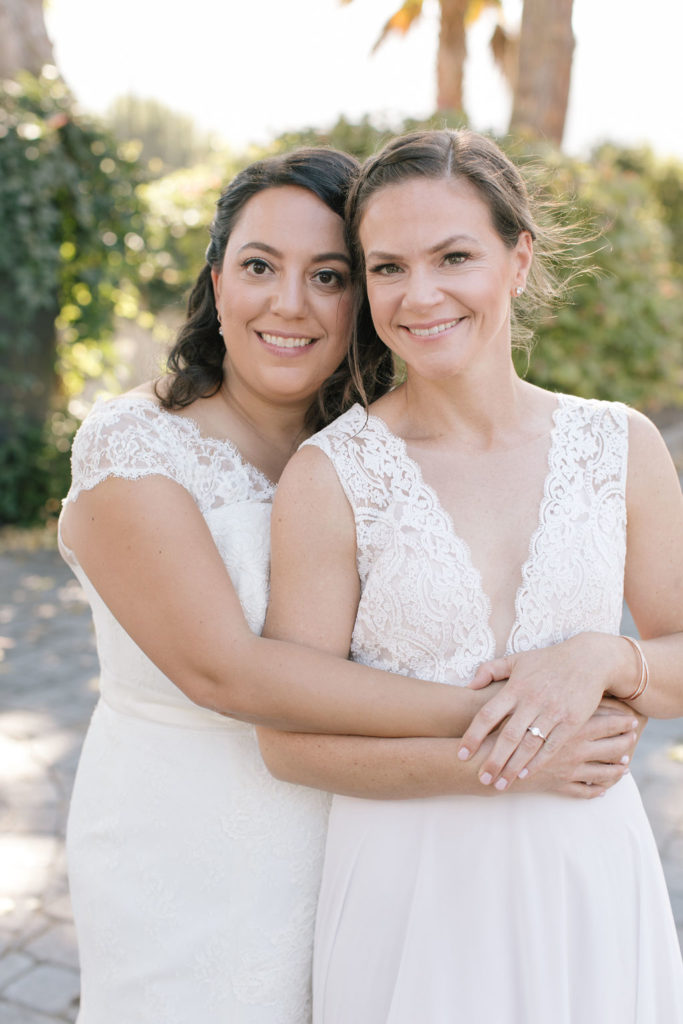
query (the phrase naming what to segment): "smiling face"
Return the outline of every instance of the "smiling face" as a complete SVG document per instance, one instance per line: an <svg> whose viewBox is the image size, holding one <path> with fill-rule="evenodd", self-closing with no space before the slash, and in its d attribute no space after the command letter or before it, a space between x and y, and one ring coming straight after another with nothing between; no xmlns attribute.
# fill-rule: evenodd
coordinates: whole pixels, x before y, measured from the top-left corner
<svg viewBox="0 0 683 1024"><path fill-rule="evenodd" d="M375 327L383 342L408 364L409 371L433 381L453 376L475 366L509 365L511 343L510 330L510 296L516 287L524 285L533 254L530 235L523 231L513 249L505 244L493 226L488 206L474 185L462 178L436 179L417 177L380 189L369 200L360 221L359 236L365 258L367 289Z"/></svg>
<svg viewBox="0 0 683 1024"><path fill-rule="evenodd" d="M349 258L342 219L311 191L293 185L265 189L248 200L231 232L220 271L212 272L217 313L221 322L226 349L225 378L228 391L254 394L274 403L308 403L323 382L334 372L346 354L351 329L352 307Z"/></svg>

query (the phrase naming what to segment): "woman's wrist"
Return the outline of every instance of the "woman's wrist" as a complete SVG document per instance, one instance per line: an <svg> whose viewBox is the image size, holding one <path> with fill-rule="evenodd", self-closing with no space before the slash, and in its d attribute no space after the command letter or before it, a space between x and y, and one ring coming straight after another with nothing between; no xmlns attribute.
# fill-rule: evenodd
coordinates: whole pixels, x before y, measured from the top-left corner
<svg viewBox="0 0 683 1024"><path fill-rule="evenodd" d="M480 690L474 690L454 684L445 684L452 693L451 711L449 717L449 728L448 733L451 738L461 738L474 717L489 700L501 689L504 683L492 683Z"/></svg>
<svg viewBox="0 0 683 1024"><path fill-rule="evenodd" d="M636 700L643 695L648 686L650 676L648 663L639 642L632 637L623 635L622 639L626 640L633 649L637 655L639 664L638 668L639 672L639 679L633 691L622 699L628 702Z"/></svg>
<svg viewBox="0 0 683 1024"><path fill-rule="evenodd" d="M623 701L634 701L644 693L649 683L649 666L640 644L635 638L624 635L619 635L613 638L618 646L612 672L613 680L609 687L607 695L616 697Z"/></svg>

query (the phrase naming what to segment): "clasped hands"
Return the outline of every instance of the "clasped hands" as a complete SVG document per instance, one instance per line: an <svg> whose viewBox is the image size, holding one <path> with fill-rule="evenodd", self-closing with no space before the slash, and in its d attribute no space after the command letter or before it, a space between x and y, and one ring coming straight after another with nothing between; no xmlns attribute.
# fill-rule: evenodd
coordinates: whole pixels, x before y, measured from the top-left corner
<svg viewBox="0 0 683 1024"><path fill-rule="evenodd" d="M466 761L482 750L484 757L477 771L482 784L503 792L517 780L544 773L551 779L563 778L568 781L558 788L549 782L548 787L572 795L592 796L603 791L619 779L624 772L647 719L622 702L606 696L612 664L605 634L583 633L555 646L510 655L482 664L470 684L471 689L482 689L494 682L504 681L504 685L476 714L461 740L457 757ZM543 788L540 776L534 788Z"/></svg>

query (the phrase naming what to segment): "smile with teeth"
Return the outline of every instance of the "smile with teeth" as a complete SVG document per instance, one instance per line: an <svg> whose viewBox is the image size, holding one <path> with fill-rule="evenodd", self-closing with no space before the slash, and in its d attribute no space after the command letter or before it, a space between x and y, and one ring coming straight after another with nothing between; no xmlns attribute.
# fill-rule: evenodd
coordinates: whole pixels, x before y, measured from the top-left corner
<svg viewBox="0 0 683 1024"><path fill-rule="evenodd" d="M312 343L316 339L309 337L287 337L263 332L259 332L259 336L268 344L282 348L299 348L304 347Z"/></svg>
<svg viewBox="0 0 683 1024"><path fill-rule="evenodd" d="M458 318L429 328L405 327L412 334L418 337L434 337L449 330L458 324L462 318Z"/></svg>

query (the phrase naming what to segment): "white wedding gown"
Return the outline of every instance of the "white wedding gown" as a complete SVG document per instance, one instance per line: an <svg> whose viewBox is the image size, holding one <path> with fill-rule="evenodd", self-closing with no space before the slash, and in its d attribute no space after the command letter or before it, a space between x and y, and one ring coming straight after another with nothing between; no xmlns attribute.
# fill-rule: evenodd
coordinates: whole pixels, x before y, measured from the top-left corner
<svg viewBox="0 0 683 1024"><path fill-rule="evenodd" d="M634 779L628 774L601 799L585 801L545 794L511 794L495 797L464 796L384 801L335 796L332 802L316 934L314 973L314 1023L321 1024L681 1024L683 1020L683 966L658 854ZM468 683L479 664L495 656L489 602L468 549L402 441L381 420L355 407L308 442L319 446L332 461L355 515L361 596L352 642L353 659L379 668L457 685ZM625 492L628 440L625 408L558 395L543 499L517 596L508 653L549 645L586 630L618 634L622 609L626 527Z"/></svg>
<svg viewBox="0 0 683 1024"><path fill-rule="evenodd" d="M310 968L313 928L329 800L322 792L275 781L263 765L253 727L195 706L137 647L104 605L72 553L61 544L62 553L83 586L93 610L101 668L101 695L86 737L76 777L67 831L69 877L81 959L82 991L79 1024L307 1024L310 1020ZM244 462L231 442L203 438L194 422L162 410L150 399L132 396L97 404L81 427L72 452L73 479L67 502L111 475L134 480L153 473L168 477L191 493L207 523L235 587L252 631L261 632L267 606L270 510L274 487L259 471ZM192 631L193 608L187 607L186 629Z"/></svg>

